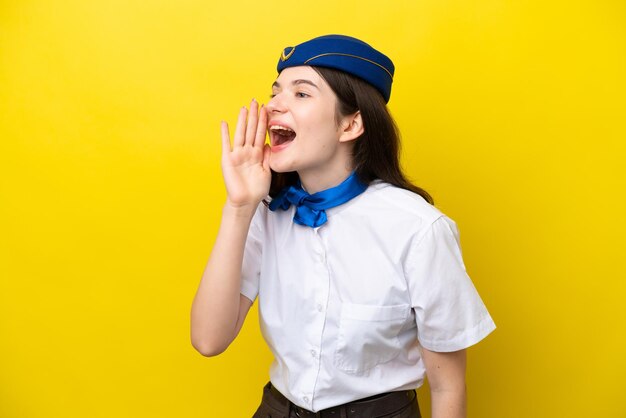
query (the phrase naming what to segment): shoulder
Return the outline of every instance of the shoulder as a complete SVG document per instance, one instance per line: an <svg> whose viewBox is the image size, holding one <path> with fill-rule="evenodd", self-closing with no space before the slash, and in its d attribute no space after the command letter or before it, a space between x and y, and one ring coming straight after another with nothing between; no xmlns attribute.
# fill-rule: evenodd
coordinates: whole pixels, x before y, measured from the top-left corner
<svg viewBox="0 0 626 418"><path fill-rule="evenodd" d="M360 234L369 234L386 243L391 242L401 246L414 242L419 241L437 220L445 216L440 210L415 193L378 180L371 183L365 192L338 209L333 216L338 216L343 224L349 225Z"/></svg>
<svg viewBox="0 0 626 418"><path fill-rule="evenodd" d="M380 181L374 181L368 188L364 194L365 201L366 205L371 207L373 215L377 217L392 217L400 221L405 221L409 220L426 224L430 224L444 215L438 208L430 204L421 196L411 191L397 187L388 183Z"/></svg>

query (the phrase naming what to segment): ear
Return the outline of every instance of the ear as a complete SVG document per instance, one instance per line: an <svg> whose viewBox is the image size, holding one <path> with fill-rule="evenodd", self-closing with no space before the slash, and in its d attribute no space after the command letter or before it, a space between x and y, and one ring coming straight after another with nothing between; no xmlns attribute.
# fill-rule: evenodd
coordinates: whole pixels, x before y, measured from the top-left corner
<svg viewBox="0 0 626 418"><path fill-rule="evenodd" d="M347 142L352 141L356 139L361 136L364 132L364 128L362 119L360 111L357 112L344 118L340 126L341 132L339 142Z"/></svg>

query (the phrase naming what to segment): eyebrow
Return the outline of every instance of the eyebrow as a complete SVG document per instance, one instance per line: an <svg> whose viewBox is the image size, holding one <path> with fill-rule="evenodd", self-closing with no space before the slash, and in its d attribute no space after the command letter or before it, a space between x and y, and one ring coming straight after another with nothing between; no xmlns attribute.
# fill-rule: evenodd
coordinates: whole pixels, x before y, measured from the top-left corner
<svg viewBox="0 0 626 418"><path fill-rule="evenodd" d="M319 88L316 84L309 80L303 79L299 79L292 81L292 85L306 84L314 87L319 90ZM276 80L272 85L272 87L280 88L281 87L279 83Z"/></svg>

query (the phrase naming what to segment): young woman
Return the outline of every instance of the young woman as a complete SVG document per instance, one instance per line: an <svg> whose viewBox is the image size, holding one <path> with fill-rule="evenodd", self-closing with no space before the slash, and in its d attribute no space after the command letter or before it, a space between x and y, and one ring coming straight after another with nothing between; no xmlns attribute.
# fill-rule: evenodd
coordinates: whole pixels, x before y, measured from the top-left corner
<svg viewBox="0 0 626 418"><path fill-rule="evenodd" d="M261 109L255 100L240 112L232 146L227 125L222 123L222 167L227 193L219 232L191 309L191 344L206 357L222 353L237 335L254 300L258 297L262 333L275 357L260 407L253 417L420 417L415 391L427 376L430 384L433 417L465 417L465 349L481 340L496 327L464 269L456 224L434 207L430 195L408 182L400 169L398 133L386 106L390 96L394 67L390 59L364 42L346 36L332 35L316 38L284 50L278 64L278 74L269 103ZM270 144L264 144L269 131Z"/></svg>

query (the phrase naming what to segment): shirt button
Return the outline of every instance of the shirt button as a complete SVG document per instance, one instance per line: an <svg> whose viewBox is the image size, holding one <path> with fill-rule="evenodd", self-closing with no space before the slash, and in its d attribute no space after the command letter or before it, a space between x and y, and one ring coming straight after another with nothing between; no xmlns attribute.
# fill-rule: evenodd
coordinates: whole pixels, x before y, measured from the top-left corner
<svg viewBox="0 0 626 418"><path fill-rule="evenodd" d="M317 308L318 312L322 312L323 308L322 304L317 304Z"/></svg>
<svg viewBox="0 0 626 418"><path fill-rule="evenodd" d="M309 403L309 399L306 395L304 398L303 396L303 401L308 404Z"/></svg>
<svg viewBox="0 0 626 418"><path fill-rule="evenodd" d="M310 352L312 357L316 357L317 355L317 354L315 350L311 350Z"/></svg>

